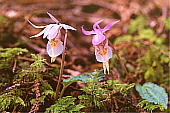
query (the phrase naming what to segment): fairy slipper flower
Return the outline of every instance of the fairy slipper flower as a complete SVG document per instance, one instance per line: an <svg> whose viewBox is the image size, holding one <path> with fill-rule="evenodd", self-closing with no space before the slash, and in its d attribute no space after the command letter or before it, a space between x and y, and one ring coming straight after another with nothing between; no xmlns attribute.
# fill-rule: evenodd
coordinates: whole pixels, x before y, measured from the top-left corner
<svg viewBox="0 0 170 113"><path fill-rule="evenodd" d="M49 40L47 44L47 52L48 54L51 58L51 62L54 62L56 57L60 55L64 50L63 42L61 41L60 36L61 38L61 33L60 31L62 28L66 30L77 30L71 26L65 24L61 24L54 16L47 12L47 13L50 17L55 23L56 24L51 24L43 26L37 26L32 23L28 20L28 21L33 27L38 28L44 28L41 32L35 35L30 37L31 38L38 37L42 35L43 35L43 38L46 38L47 36L48 41Z"/></svg>
<svg viewBox="0 0 170 113"><path fill-rule="evenodd" d="M109 75L109 63L108 63L110 58L112 58L112 50L110 46L108 46L108 40L104 40L103 42L93 47L95 47L95 55L96 59L98 62L102 62L103 64L104 74L106 74L106 70L107 71Z"/></svg>
<svg viewBox="0 0 170 113"><path fill-rule="evenodd" d="M119 20L114 22L110 23L103 28L104 29L100 28L99 23L101 23L103 20L104 19L100 20L94 23L93 28L93 30L91 31L86 31L82 25L82 32L86 35L93 35L92 42L93 45L95 49L95 53L96 59L98 62L102 62L103 64L104 73L105 75L107 70L108 73L109 75L109 63L108 63L110 58L112 58L112 50L110 46L108 46L108 40L105 36L104 33L110 29L113 25L119 22Z"/></svg>
<svg viewBox="0 0 170 113"><path fill-rule="evenodd" d="M43 26L37 26L32 23L28 20L28 21L33 27L38 28L44 28L44 30L43 30L39 33L35 35L30 37L31 38L38 37L42 35L43 35L43 38L46 38L46 36L48 40L52 40L52 39L56 38L57 35L59 35L59 32L61 29L62 28L66 30L77 30L71 26L65 24L61 24L56 18L49 13L47 11L47 13L50 17L56 24L51 24Z"/></svg>
<svg viewBox="0 0 170 113"><path fill-rule="evenodd" d="M94 46L99 44L105 40L106 38L104 34L104 33L110 29L113 25L119 22L119 20L111 23L107 25L102 29L100 28L99 23L101 23L103 20L104 19L100 20L94 23L93 26L93 30L91 31L86 31L84 28L84 26L82 26L82 32L86 35L94 35L92 39L92 43Z"/></svg>

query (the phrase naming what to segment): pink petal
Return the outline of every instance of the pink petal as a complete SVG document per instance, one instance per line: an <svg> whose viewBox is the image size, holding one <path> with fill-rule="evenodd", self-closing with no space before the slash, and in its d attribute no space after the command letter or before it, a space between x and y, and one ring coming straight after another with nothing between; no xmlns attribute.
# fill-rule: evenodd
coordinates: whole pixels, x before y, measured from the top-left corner
<svg viewBox="0 0 170 113"><path fill-rule="evenodd" d="M47 26L38 26L34 25L31 21L28 20L28 21L33 27L38 28L45 28Z"/></svg>
<svg viewBox="0 0 170 113"><path fill-rule="evenodd" d="M107 25L103 28L102 32L105 32L110 29L113 25L119 22L120 20L113 22Z"/></svg>
<svg viewBox="0 0 170 113"><path fill-rule="evenodd" d="M65 29L76 30L76 29L71 26L65 24L61 24L59 25Z"/></svg>
<svg viewBox="0 0 170 113"><path fill-rule="evenodd" d="M55 38L58 34L60 29L60 26L58 24L54 24L56 25L53 25L51 29L49 30L48 34L47 39L51 40Z"/></svg>
<svg viewBox="0 0 170 113"><path fill-rule="evenodd" d="M100 33L95 35L94 35L92 39L92 43L93 45L97 45L104 41L106 39L104 35Z"/></svg>
<svg viewBox="0 0 170 113"><path fill-rule="evenodd" d="M48 35L50 30L53 25L54 24L49 24L51 25L47 25L46 29L45 27L45 31L43 37L44 38L46 38Z"/></svg>
<svg viewBox="0 0 170 113"><path fill-rule="evenodd" d="M38 37L42 35L45 31L45 29L39 33L35 35L30 37L31 38Z"/></svg>
<svg viewBox="0 0 170 113"><path fill-rule="evenodd" d="M57 45L53 47L53 45L52 47L50 43L48 40L47 47L47 52L50 57L56 57L60 55L61 53L62 55L62 53L64 49L64 48L61 41L59 40L58 44Z"/></svg>
<svg viewBox="0 0 170 113"><path fill-rule="evenodd" d="M58 25L59 22L53 15L47 12L47 13L53 21L57 23Z"/></svg>
<svg viewBox="0 0 170 113"><path fill-rule="evenodd" d="M96 60L99 62L107 62L111 57L112 59L112 50L108 45L107 53L105 55L101 55L98 53L96 48L95 47L95 52Z"/></svg>
<svg viewBox="0 0 170 113"><path fill-rule="evenodd" d="M82 32L86 35L91 35L96 33L92 30L93 31L86 31L84 28L84 26L80 27L82 28Z"/></svg>
<svg viewBox="0 0 170 113"><path fill-rule="evenodd" d="M97 25L102 22L104 19L103 19L101 20L100 20L94 23L93 26L94 31L99 30L95 28L100 25Z"/></svg>

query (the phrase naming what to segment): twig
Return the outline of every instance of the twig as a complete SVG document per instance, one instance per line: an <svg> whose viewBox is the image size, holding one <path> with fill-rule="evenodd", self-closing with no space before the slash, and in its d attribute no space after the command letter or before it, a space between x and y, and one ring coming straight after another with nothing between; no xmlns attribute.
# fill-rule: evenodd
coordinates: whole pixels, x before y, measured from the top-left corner
<svg viewBox="0 0 170 113"><path fill-rule="evenodd" d="M129 74L126 68L124 63L122 62L121 58L118 53L116 49L115 49L113 45L109 40L109 43L111 46L113 50L113 51L116 55L123 69L127 76L129 75Z"/></svg>
<svg viewBox="0 0 170 113"><path fill-rule="evenodd" d="M56 89L56 97L58 100L59 95L61 82L64 69L65 53L66 44L67 38L67 29L65 32L64 45L64 50L62 54L62 60L60 70L59 78Z"/></svg>
<svg viewBox="0 0 170 113"><path fill-rule="evenodd" d="M14 74L16 67L17 61L18 60L14 59L14 63L12 71Z"/></svg>
<svg viewBox="0 0 170 113"><path fill-rule="evenodd" d="M34 113L39 110L40 103L39 102L40 92L39 87L40 83L36 80L34 82L34 89L36 94L36 98L35 102L36 100L35 104L34 104L29 112L30 113Z"/></svg>
<svg viewBox="0 0 170 113"><path fill-rule="evenodd" d="M22 85L27 84L31 84L35 82L20 82L22 83L18 83L11 86L5 89L3 92L8 92L6 91L11 90Z"/></svg>
<svg viewBox="0 0 170 113"><path fill-rule="evenodd" d="M113 99L113 100L115 104L116 112L119 112L117 110L119 109L116 99Z"/></svg>
<svg viewBox="0 0 170 113"><path fill-rule="evenodd" d="M18 106L17 104L16 106L14 106L12 113L16 113L16 111L15 111Z"/></svg>

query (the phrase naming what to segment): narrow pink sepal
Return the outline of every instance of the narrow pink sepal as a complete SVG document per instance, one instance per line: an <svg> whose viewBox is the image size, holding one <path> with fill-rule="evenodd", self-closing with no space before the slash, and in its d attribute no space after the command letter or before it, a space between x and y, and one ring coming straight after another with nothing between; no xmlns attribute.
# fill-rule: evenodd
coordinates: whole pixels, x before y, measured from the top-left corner
<svg viewBox="0 0 170 113"><path fill-rule="evenodd" d="M46 29L45 27L45 31L43 37L44 38L46 38L48 36L51 29L53 25L54 24L49 24L51 25L47 25Z"/></svg>
<svg viewBox="0 0 170 113"><path fill-rule="evenodd" d="M38 28L45 28L47 26L38 26L34 25L31 21L28 20L28 21L33 27Z"/></svg>
<svg viewBox="0 0 170 113"><path fill-rule="evenodd" d="M30 37L31 38L33 38L41 36L45 31L45 29L39 33L35 35Z"/></svg>
<svg viewBox="0 0 170 113"><path fill-rule="evenodd" d="M73 30L77 30L71 26L64 24L58 24L65 29Z"/></svg>
<svg viewBox="0 0 170 113"><path fill-rule="evenodd" d="M60 26L57 24L56 24L52 26L48 33L47 39L50 40L54 39L58 34L60 29Z"/></svg>
<svg viewBox="0 0 170 113"><path fill-rule="evenodd" d="M47 12L47 13L53 21L57 23L58 25L59 22L53 15Z"/></svg>
<svg viewBox="0 0 170 113"><path fill-rule="evenodd" d="M99 23L100 23L105 19L101 19L103 20L100 20L94 23L93 26L94 31L99 30L95 27L97 27Z"/></svg>
<svg viewBox="0 0 170 113"><path fill-rule="evenodd" d="M120 21L119 19L118 21L117 21L110 23L103 28L102 31L102 32L106 32L107 31L114 25Z"/></svg>
<svg viewBox="0 0 170 113"><path fill-rule="evenodd" d="M91 35L96 33L92 30L93 31L86 31L84 28L84 26L80 27L82 28L82 32L86 35Z"/></svg>

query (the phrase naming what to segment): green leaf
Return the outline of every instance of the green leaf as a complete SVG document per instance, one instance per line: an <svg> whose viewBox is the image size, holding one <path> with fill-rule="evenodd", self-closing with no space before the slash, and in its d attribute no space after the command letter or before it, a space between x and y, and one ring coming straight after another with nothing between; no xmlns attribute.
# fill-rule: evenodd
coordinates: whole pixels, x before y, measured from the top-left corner
<svg viewBox="0 0 170 113"><path fill-rule="evenodd" d="M95 79L97 81L95 82L102 80L104 76L103 70L101 70L91 73L89 73L77 76L73 76L68 79L64 79L63 82L64 85L66 85L70 84L74 82L80 81L85 82L85 83L89 81L90 77L91 79Z"/></svg>
<svg viewBox="0 0 170 113"><path fill-rule="evenodd" d="M146 83L142 86L138 84L136 85L136 89L139 93L142 98L148 100L146 101L153 102L155 104L159 104L165 107L166 110L167 108L168 100L168 96L164 88L161 87L153 83L149 83L151 82L147 83Z"/></svg>

